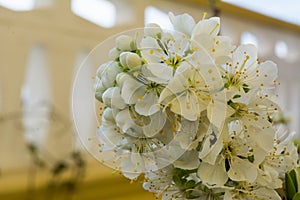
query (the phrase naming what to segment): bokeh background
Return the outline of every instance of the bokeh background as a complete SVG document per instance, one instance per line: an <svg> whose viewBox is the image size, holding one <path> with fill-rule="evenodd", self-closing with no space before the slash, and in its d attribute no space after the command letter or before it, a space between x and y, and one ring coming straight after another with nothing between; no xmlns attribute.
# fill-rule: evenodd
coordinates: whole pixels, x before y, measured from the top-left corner
<svg viewBox="0 0 300 200"><path fill-rule="evenodd" d="M120 175L97 161L85 151L77 137L72 118L72 95L73 85L78 69L91 50L107 38L113 35L129 29L142 28L146 23L155 22L165 28L170 28L171 24L168 20L168 11L177 14L188 13L199 21L206 11L208 16L219 15L221 19L221 34L231 36L235 44L244 43L254 43L259 49L259 56L261 60L271 59L278 64L280 85L277 90L282 107L286 112L281 117L288 125L291 131L296 131L298 140L300 136L300 2L296 0L267 0L261 1L227 0L222 2L215 0L0 0L0 199L26 199L30 200L41 199L82 199L86 200L99 199L116 200L133 199L155 199L152 195L143 190L138 183L131 183ZM89 87L94 81L94 68L87 68L79 80L83 86L78 88L82 111L87 114L79 116L85 123L87 138L95 139L96 127L94 105L89 100L93 93L93 88Z"/></svg>

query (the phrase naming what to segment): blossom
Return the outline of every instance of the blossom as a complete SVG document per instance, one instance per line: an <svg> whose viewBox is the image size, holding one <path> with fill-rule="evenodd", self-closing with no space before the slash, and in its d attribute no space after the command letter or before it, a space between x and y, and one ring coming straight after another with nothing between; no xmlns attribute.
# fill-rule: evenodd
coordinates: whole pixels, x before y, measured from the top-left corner
<svg viewBox="0 0 300 200"><path fill-rule="evenodd" d="M205 183L209 185L216 185L221 186L225 184L229 178L235 181L243 181L254 182L257 177L257 167L249 159L253 154L251 147L248 147L246 141L242 136L243 130L239 121L231 122L228 128L228 134L225 130L220 137L210 153L204 157L201 157L203 162L200 165L198 169L198 174L201 179ZM213 176L216 169L219 173ZM254 155L255 160L256 155Z"/></svg>
<svg viewBox="0 0 300 200"><path fill-rule="evenodd" d="M259 62L256 47L252 45L240 45L236 49L229 37L219 35L220 27L220 20L217 16L196 22L189 14L175 15L170 12L169 17L174 30L166 30L156 24L146 25L143 36L134 38L128 35L121 35L116 38L115 46L107 53L109 61L99 66L96 73L95 96L105 107L97 134L101 148L102 162L122 172L125 177L134 180L144 176L143 185L144 189L154 193L159 198L166 200L207 199L225 200L258 199L281 199L276 190L282 188L285 173L300 166L297 149L291 140L294 134L288 132L285 126L279 126L274 117L280 110L272 94L277 82L277 65L271 61Z"/></svg>
<svg viewBox="0 0 300 200"><path fill-rule="evenodd" d="M276 83L277 75L278 71L275 63L271 61L259 62L257 56L257 50L255 46L251 44L241 45L234 51L232 55L232 59L228 62L226 62L224 71L222 70L225 81L225 88L231 91L235 92L239 91L240 92L248 92L249 90L257 87L263 89L270 89L274 88L274 83Z"/></svg>
<svg viewBox="0 0 300 200"><path fill-rule="evenodd" d="M206 109L207 105L210 100L210 97L207 91L205 86L205 82L196 69L186 64L185 70L184 70L176 75L173 78L162 92L159 99L159 102L170 108L172 112L182 115L186 119L191 121L195 121L199 117L201 112Z"/></svg>

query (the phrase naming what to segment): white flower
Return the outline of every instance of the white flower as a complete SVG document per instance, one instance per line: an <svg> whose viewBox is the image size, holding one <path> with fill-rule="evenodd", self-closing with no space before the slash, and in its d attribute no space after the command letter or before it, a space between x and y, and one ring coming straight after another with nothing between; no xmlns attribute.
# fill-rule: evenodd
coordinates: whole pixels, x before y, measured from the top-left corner
<svg viewBox="0 0 300 200"><path fill-rule="evenodd" d="M189 47L190 44L188 38L183 34L177 34L171 35L168 33L166 33L159 37L157 36L154 38L150 37L146 37L142 39L141 44L141 53L143 58L145 59L146 63L160 63L164 65L168 66L174 69L175 70L179 67L181 62L183 61L189 50L190 46Z"/></svg>
<svg viewBox="0 0 300 200"><path fill-rule="evenodd" d="M163 104L171 109L171 111L182 116L186 119L191 121L195 121L199 117L201 112L206 109L208 104L210 100L210 97L205 86L205 82L196 69L186 64L186 66L182 72L175 75L173 79L171 79L167 87L163 90L159 99L159 103Z"/></svg>
<svg viewBox="0 0 300 200"><path fill-rule="evenodd" d="M200 157L204 163L201 163L198 170L198 174L200 178L202 177L205 183L209 185L213 185L218 184L222 185L226 183L228 176L231 180L238 181L244 181L253 182L256 180L258 172L257 171L258 167L253 163L249 160L249 156L253 155L252 148L247 146L247 140L243 138L244 135L242 127L239 121L234 121L229 124L228 131L224 130L220 137L209 153L203 157ZM209 173L213 173L213 168L219 169L218 174L220 176L215 176L210 179L208 175ZM254 159L256 158L256 154L254 154Z"/></svg>
<svg viewBox="0 0 300 200"><path fill-rule="evenodd" d="M264 164L269 166L276 170L279 174L279 178L284 178L285 173L299 166L299 164L297 164L297 160L299 159L297 151L297 147L294 144L292 140L284 142L280 142L279 140L276 140L273 151L272 151L267 155L265 161L264 159Z"/></svg>
<svg viewBox="0 0 300 200"><path fill-rule="evenodd" d="M255 89L253 89L243 96L232 100L233 102L229 104L236 112L231 116L239 120L243 127L245 134L249 144L253 149L253 153L256 155L254 163L260 164L264 159L264 158L273 148L273 142L275 138L275 131L273 127L272 128L272 123L268 120L272 113L277 112L278 108L275 102L271 101L267 96L258 95Z"/></svg>
<svg viewBox="0 0 300 200"><path fill-rule="evenodd" d="M255 46L250 44L242 45L237 48L232 55L232 60L226 63L224 72L225 82L225 87L230 90L237 91L242 91L247 92L248 90L256 87L264 89L269 89L274 88L274 83L276 83L277 75L278 72L276 64L271 61L267 61L261 63L257 61L257 50Z"/></svg>
<svg viewBox="0 0 300 200"><path fill-rule="evenodd" d="M272 167L267 165L262 165L261 169L258 170L258 176L256 181L257 185L261 185L262 186L271 188L276 189L281 188L283 183L282 184L282 180L279 178L279 174L277 170Z"/></svg>
<svg viewBox="0 0 300 200"><path fill-rule="evenodd" d="M143 174L145 178L143 187L163 200L210 199L239 200L266 199L281 200L276 190L282 188L285 172L299 166L299 159L297 149L291 140L294 136L274 121L274 116L279 110L270 90L276 86L277 70L276 64L270 61L259 62L257 58L257 49L252 45L242 45L235 49L230 38L218 35L220 30L220 19L215 17L197 22L188 14L176 15L169 13L169 18L175 30L163 30L158 24L150 24L146 26L140 41L128 35L117 36L115 47L109 51L109 62L99 66L96 74L95 97L105 105L100 126L97 131L102 153L102 161L121 171L125 177L135 180Z"/></svg>
<svg viewBox="0 0 300 200"><path fill-rule="evenodd" d="M156 171L150 171L145 173L146 179L144 183L143 182L143 187L144 189L157 194L157 196L160 196L161 193L169 187L169 185L172 185L173 179L173 173L174 167L171 165Z"/></svg>

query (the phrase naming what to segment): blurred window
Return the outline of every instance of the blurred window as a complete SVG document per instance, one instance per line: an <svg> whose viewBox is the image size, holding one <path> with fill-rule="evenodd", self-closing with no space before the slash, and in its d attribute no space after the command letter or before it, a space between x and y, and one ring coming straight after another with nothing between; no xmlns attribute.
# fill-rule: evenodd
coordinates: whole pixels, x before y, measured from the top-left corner
<svg viewBox="0 0 300 200"><path fill-rule="evenodd" d="M15 11L26 11L33 10L35 6L35 1L37 0L0 0L0 6L2 6Z"/></svg>
<svg viewBox="0 0 300 200"><path fill-rule="evenodd" d="M116 8L114 4L108 1L104 0L72 0L71 4L71 8L74 14L85 19L89 21L105 28L110 28L116 25Z"/></svg>

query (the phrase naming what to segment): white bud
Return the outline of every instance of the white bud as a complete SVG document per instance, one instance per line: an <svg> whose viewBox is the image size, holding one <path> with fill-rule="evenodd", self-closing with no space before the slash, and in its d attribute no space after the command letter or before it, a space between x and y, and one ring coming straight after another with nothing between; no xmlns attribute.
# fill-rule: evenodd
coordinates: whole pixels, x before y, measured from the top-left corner
<svg viewBox="0 0 300 200"><path fill-rule="evenodd" d="M120 61L122 65L130 69L136 69L140 67L141 65L141 58L135 53L128 52L125 52L121 53L120 57Z"/></svg>
<svg viewBox="0 0 300 200"><path fill-rule="evenodd" d="M126 35L122 35L116 38L116 48L122 51L128 51L135 50L135 44L134 39L130 36Z"/></svg>
<svg viewBox="0 0 300 200"><path fill-rule="evenodd" d="M122 72L123 73L119 73L116 78L116 81L118 85L122 88L123 85L126 80L131 79L133 78L131 76L127 74Z"/></svg>
<svg viewBox="0 0 300 200"><path fill-rule="evenodd" d="M100 65L98 68L96 72L96 76L100 79L101 79L103 71L108 67L111 62L107 63L105 63Z"/></svg>
<svg viewBox="0 0 300 200"><path fill-rule="evenodd" d="M115 60L118 56L119 58L120 53L121 52L116 49L118 48L112 48L109 52L109 59L111 60Z"/></svg>

